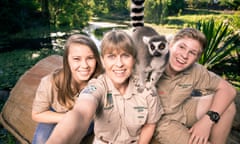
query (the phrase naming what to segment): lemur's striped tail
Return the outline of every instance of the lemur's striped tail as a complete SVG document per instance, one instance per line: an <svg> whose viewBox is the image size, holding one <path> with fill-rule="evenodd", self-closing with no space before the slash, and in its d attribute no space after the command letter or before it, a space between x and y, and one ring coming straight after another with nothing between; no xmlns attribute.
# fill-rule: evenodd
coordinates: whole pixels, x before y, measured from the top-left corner
<svg viewBox="0 0 240 144"><path fill-rule="evenodd" d="M131 0L131 13L130 11L131 23L132 27L144 26L144 1L146 0Z"/></svg>

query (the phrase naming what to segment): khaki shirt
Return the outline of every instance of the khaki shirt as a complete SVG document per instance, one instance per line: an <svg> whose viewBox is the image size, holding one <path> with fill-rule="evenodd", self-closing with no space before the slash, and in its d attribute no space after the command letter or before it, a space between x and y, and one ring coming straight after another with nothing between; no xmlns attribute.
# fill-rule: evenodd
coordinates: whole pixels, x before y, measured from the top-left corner
<svg viewBox="0 0 240 144"><path fill-rule="evenodd" d="M216 91L218 85L220 80L220 77L213 73L209 71L201 65L196 63L191 67L185 71L179 74L174 77L170 77L164 73L163 75L160 79L158 83L158 93L160 97L164 109L165 115L164 113L164 118L175 120L179 121L183 123L186 123L186 119L185 115L186 115L183 110L183 106L184 102L185 102L193 96L196 95L202 96L207 95Z"/></svg>
<svg viewBox="0 0 240 144"><path fill-rule="evenodd" d="M43 112L49 110L50 108L57 112L67 112L68 110L67 108L59 104L58 100L57 99L57 90L53 85L53 75L51 74L48 75L42 78L38 88L36 92L36 95L34 100L33 103L32 107L33 111L38 112Z"/></svg>
<svg viewBox="0 0 240 144"><path fill-rule="evenodd" d="M150 92L146 91L142 93L138 93L135 87L134 79L130 78L128 87L125 94L121 95L118 90L114 86L111 80L104 74L98 77L98 79L92 79L89 83L87 87L80 93L79 99L87 98L96 101L97 106L98 106L94 122L95 123L94 128L95 136L99 139L103 139L111 143L118 144L127 144L133 141L137 143L142 128L144 124L149 123L156 123L162 115L163 111L162 106L161 108L159 97L150 95Z"/></svg>

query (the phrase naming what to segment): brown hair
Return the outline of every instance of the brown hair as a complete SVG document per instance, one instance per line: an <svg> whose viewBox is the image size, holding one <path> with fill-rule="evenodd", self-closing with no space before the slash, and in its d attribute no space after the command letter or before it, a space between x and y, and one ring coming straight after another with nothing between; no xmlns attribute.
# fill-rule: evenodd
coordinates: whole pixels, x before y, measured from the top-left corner
<svg viewBox="0 0 240 144"><path fill-rule="evenodd" d="M110 52L114 51L118 51L122 50L130 54L136 59L137 52L135 48L135 45L132 39L127 33L122 30L114 30L107 32L104 36L102 40L101 47L100 45L101 50L101 54L102 56L107 53Z"/></svg>
<svg viewBox="0 0 240 144"><path fill-rule="evenodd" d="M80 89L79 85L75 83L73 83L72 79L72 75L69 64L68 60L69 52L69 48L72 43L77 43L81 44L86 45L91 49L97 62L95 70L93 74L90 78L95 78L104 71L103 70L103 69L98 50L96 44L88 37L84 35L80 34L73 34L75 35L71 35L67 40L64 47L65 49L63 56L63 68L58 71L55 72L53 76L53 79L58 92L57 93L58 97L57 98L60 104L65 106L69 109L71 109L73 106L75 99L74 101L74 96L75 96L79 93Z"/></svg>
<svg viewBox="0 0 240 144"><path fill-rule="evenodd" d="M172 41L172 43L174 43L181 39L185 37L191 38L199 41L200 44L202 48L202 50L203 52L207 45L207 40L204 34L198 30L193 28L185 28L181 30L174 36L174 37Z"/></svg>

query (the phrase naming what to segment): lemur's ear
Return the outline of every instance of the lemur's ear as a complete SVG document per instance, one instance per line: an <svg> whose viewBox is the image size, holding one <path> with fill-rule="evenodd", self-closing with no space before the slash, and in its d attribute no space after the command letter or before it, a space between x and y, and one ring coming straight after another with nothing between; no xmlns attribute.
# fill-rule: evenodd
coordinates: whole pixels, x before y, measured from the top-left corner
<svg viewBox="0 0 240 144"><path fill-rule="evenodd" d="M142 39L145 44L148 44L150 39L150 37L145 36L144 35Z"/></svg>
<svg viewBox="0 0 240 144"><path fill-rule="evenodd" d="M172 40L173 40L174 36L173 34L168 34L167 36L166 34L166 39L169 44Z"/></svg>

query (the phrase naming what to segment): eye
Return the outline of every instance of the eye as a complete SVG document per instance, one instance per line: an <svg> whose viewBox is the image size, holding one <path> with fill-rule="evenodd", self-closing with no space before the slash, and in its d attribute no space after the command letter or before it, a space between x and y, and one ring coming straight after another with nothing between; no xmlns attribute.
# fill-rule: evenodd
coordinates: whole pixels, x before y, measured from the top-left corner
<svg viewBox="0 0 240 144"><path fill-rule="evenodd" d="M194 51L190 51L190 54L194 56L197 56L197 52Z"/></svg>
<svg viewBox="0 0 240 144"><path fill-rule="evenodd" d="M165 48L166 46L166 44L165 43L161 43L158 48L161 50Z"/></svg>
<svg viewBox="0 0 240 144"><path fill-rule="evenodd" d="M95 57L94 56L91 56L87 57L87 59L88 61L95 60Z"/></svg>
<svg viewBox="0 0 240 144"><path fill-rule="evenodd" d="M116 56L113 54L108 54L106 57L110 59L114 59Z"/></svg>
<svg viewBox="0 0 240 144"><path fill-rule="evenodd" d="M179 48L184 49L185 47L181 45L180 44Z"/></svg>
<svg viewBox="0 0 240 144"><path fill-rule="evenodd" d="M78 57L73 57L74 62L75 61L79 61L81 59Z"/></svg>
<svg viewBox="0 0 240 144"><path fill-rule="evenodd" d="M124 53L122 56L122 57L127 58L131 57L132 56L128 53Z"/></svg>
<svg viewBox="0 0 240 144"><path fill-rule="evenodd" d="M156 47L152 44L150 44L151 51L152 50L156 49L154 48Z"/></svg>

